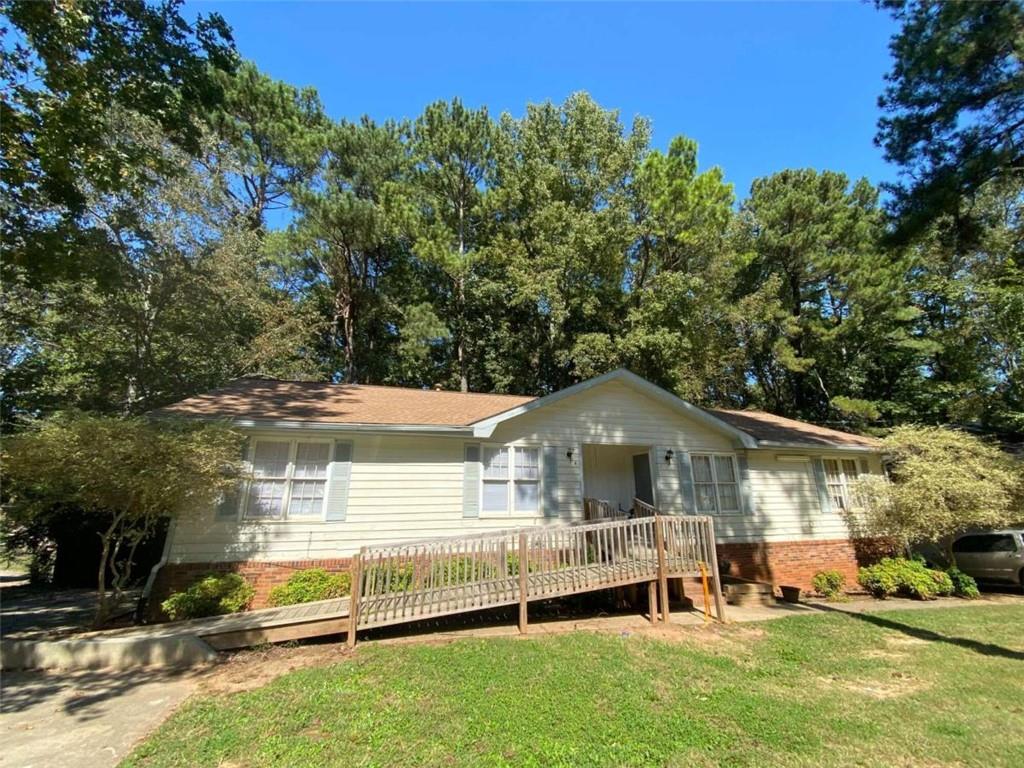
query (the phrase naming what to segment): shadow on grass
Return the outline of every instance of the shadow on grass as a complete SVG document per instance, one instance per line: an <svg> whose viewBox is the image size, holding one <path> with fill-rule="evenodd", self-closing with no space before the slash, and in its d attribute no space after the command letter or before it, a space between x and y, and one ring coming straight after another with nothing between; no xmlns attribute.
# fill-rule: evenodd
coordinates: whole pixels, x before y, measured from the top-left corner
<svg viewBox="0 0 1024 768"><path fill-rule="evenodd" d="M1024 652L989 643L966 638L946 635L930 630L903 623L877 614L848 611L838 607L819 604L814 606L818 610L837 613L887 629L899 632L921 640L949 644L984 655L1020 661L1024 661Z"/></svg>

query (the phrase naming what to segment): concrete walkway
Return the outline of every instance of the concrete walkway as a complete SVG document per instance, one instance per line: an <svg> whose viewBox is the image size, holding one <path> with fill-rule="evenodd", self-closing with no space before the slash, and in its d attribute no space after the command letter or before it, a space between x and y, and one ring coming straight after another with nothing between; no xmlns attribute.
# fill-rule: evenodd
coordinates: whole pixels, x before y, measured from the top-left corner
<svg viewBox="0 0 1024 768"><path fill-rule="evenodd" d="M127 671L90 671L73 673L27 672L4 672L0 705L0 768L70 768L74 767L103 768L115 766L193 692L198 684L197 674L153 669Z"/></svg>

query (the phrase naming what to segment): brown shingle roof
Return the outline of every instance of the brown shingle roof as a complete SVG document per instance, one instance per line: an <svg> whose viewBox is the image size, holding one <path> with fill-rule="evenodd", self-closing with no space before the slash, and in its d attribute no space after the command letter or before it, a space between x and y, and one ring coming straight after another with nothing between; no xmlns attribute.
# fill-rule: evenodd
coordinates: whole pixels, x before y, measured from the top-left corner
<svg viewBox="0 0 1024 768"><path fill-rule="evenodd" d="M216 390L189 398L153 412L157 416L211 417L292 421L309 421L343 424L450 426L464 426L532 401L534 397L427 390L385 386L286 381L256 378L242 378Z"/></svg>
<svg viewBox="0 0 1024 768"><path fill-rule="evenodd" d="M880 441L869 437L857 435L778 416L763 411L749 410L742 411L718 409L707 409L709 413L750 435L759 441L784 444L791 443L829 447L876 448L880 447Z"/></svg>

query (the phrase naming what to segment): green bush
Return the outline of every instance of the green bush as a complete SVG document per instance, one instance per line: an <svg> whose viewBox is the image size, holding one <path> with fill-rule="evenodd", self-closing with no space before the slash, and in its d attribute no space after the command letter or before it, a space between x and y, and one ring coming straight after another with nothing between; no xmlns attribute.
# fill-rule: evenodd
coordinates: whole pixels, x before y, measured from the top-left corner
<svg viewBox="0 0 1024 768"><path fill-rule="evenodd" d="M812 580L812 585L816 592L828 598L836 598L841 594L845 583L845 577L839 570L827 570L816 573Z"/></svg>
<svg viewBox="0 0 1024 768"><path fill-rule="evenodd" d="M926 600L953 594L954 584L946 572L929 569L921 559L885 558L877 564L859 569L858 582L874 596L883 599L888 596L899 595Z"/></svg>
<svg viewBox="0 0 1024 768"><path fill-rule="evenodd" d="M255 590L243 577L235 573L206 575L195 582L184 591L172 593L161 605L162 610L172 620L200 618L237 612L244 610L252 600Z"/></svg>
<svg viewBox="0 0 1024 768"><path fill-rule="evenodd" d="M405 563L401 565L374 565L367 568L365 578L367 584L372 584L375 593L390 592L405 592L412 584L415 571L414 563Z"/></svg>
<svg viewBox="0 0 1024 768"><path fill-rule="evenodd" d="M351 576L347 573L329 573L321 567L296 571L285 584L276 586L270 591L268 603L272 606L281 606L331 599L351 594Z"/></svg>
<svg viewBox="0 0 1024 768"><path fill-rule="evenodd" d="M967 599L974 599L979 597L980 593L974 578L954 567L950 567L946 572L951 581L954 595L960 597Z"/></svg>

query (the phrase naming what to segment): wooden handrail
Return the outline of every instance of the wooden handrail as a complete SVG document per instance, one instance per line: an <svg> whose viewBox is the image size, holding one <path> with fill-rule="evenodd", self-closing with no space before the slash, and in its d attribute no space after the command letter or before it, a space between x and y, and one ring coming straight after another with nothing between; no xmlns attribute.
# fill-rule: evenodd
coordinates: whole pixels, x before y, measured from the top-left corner
<svg viewBox="0 0 1024 768"><path fill-rule="evenodd" d="M708 563L718 589L712 521L707 517L662 516L655 512L626 519L618 518L485 532L470 535L364 547L355 562L351 643L354 639L354 630L519 603L521 628L526 629L526 602L658 580L663 620L668 620L666 578L699 575L699 562Z"/></svg>
<svg viewBox="0 0 1024 768"><path fill-rule="evenodd" d="M657 509L652 505L638 498L634 497L633 500L633 507L634 515L638 517L645 516L654 516L658 514Z"/></svg>

